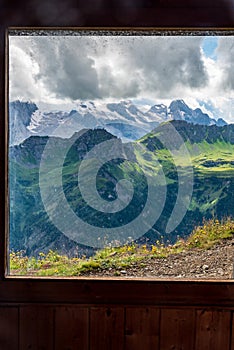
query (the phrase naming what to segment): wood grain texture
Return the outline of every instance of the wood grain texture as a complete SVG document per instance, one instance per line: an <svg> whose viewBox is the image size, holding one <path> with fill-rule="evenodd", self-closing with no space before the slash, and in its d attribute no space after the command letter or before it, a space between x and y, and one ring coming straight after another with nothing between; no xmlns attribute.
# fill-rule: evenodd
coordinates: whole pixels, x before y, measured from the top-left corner
<svg viewBox="0 0 234 350"><path fill-rule="evenodd" d="M160 337L160 349L171 349L175 350L190 349L194 349L194 342L195 320L195 310L188 310L184 309L180 310L176 309L165 309L161 311Z"/></svg>
<svg viewBox="0 0 234 350"><path fill-rule="evenodd" d="M217 350L229 350L231 341L230 337L231 313L230 311L213 311L197 310L196 335L196 349L203 350L210 350L208 349Z"/></svg>
<svg viewBox="0 0 234 350"><path fill-rule="evenodd" d="M231 327L230 325L231 330L231 334L230 339L231 337L230 342L231 342L230 346L230 350L234 350L234 312L232 312L231 319Z"/></svg>
<svg viewBox="0 0 234 350"><path fill-rule="evenodd" d="M76 349L89 350L88 346L89 340L88 341L89 321L89 312L88 308L85 308L73 306L61 307L56 307L55 312L55 323L54 327L55 343L55 350L78 350Z"/></svg>
<svg viewBox="0 0 234 350"><path fill-rule="evenodd" d="M54 341L53 333L54 329L54 321L53 308L49 306L21 306L20 309L20 315L19 322L20 320L19 333L19 350L40 350L44 350L53 349Z"/></svg>
<svg viewBox="0 0 234 350"><path fill-rule="evenodd" d="M112 307L108 308L102 307L95 307L90 309L90 332L89 336L90 342L90 350L119 350L124 348L124 308L118 307Z"/></svg>
<svg viewBox="0 0 234 350"><path fill-rule="evenodd" d="M209 282L164 281L115 279L115 280L106 279L100 280L88 279L84 280L78 279L65 280L43 279L38 280L34 279L9 279L5 281L0 281L0 303L8 302L17 303L40 303L75 304L97 304L144 305L171 306L186 306L225 307L234 308L234 281L224 282L219 282L215 281Z"/></svg>
<svg viewBox="0 0 234 350"><path fill-rule="evenodd" d="M17 350L18 348L18 308L16 307L0 307L0 349L3 350Z"/></svg>
<svg viewBox="0 0 234 350"><path fill-rule="evenodd" d="M149 308L140 307L142 308L126 308L125 339L125 350L138 349L151 350L149 349L159 350L159 321L160 311L156 307Z"/></svg>
<svg viewBox="0 0 234 350"><path fill-rule="evenodd" d="M152 306L145 307L103 306L98 307L60 306L36 305L38 306L25 305L19 306L20 312L20 318L17 306L9 306L0 307L0 350L50 349L57 350L71 350L75 349L90 350L132 350L168 349L179 350L234 350L234 327L232 311L212 309L207 311L194 308L187 309L159 308Z"/></svg>

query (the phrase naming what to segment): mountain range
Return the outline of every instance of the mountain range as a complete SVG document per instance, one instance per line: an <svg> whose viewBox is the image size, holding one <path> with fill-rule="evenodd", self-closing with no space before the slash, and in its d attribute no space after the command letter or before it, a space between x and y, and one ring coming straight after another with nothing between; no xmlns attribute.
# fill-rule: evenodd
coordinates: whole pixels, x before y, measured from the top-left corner
<svg viewBox="0 0 234 350"><path fill-rule="evenodd" d="M91 255L95 249L90 246L78 243L74 240L67 237L53 225L43 205L39 183L40 164L43 152L49 140L50 153L49 168L43 180L53 192L47 193L50 197L51 211L55 210L56 203L63 199L63 192L71 208L77 216L91 225L105 229L122 225L126 225L140 215L147 201L148 189L146 178L151 181L157 172L162 171L166 179L166 193L165 204L158 220L140 237L134 241L151 244L158 240L168 243L174 243L179 236L183 238L187 236L195 226L202 222L206 218L215 217L220 218L233 215L234 197L234 125L217 126L213 121L209 120L212 125L202 125L189 123L183 119L164 122L137 140L126 144L120 139L103 128L87 129L68 137L29 136L18 145L12 145L9 150L10 214L10 249L23 250L28 255L36 255L40 252L46 252L50 249L55 249L64 254L73 255ZM109 213L101 212L90 207L82 197L78 178L79 168L83 159L96 145L116 139L123 154L131 153L131 162L118 158L106 163L100 167L96 177L97 190L102 199L110 203L117 198L116 185L122 179L131 180L134 191L133 197L126 208L117 212ZM162 140L169 138L171 125L178 132L190 155L193 172L193 189L191 201L185 216L179 225L168 233L166 228L177 202L179 187L179 175L181 182L186 184L188 171L188 167L183 156L178 158L176 163L171 153L177 154L181 147L175 144L169 152ZM182 113L176 117L186 118L194 112L194 119L199 111L187 110L183 102L177 101L170 106L169 111L163 106L154 109L159 110L158 115L169 115L171 110ZM58 151L62 154L65 149L69 149L63 162L62 177L62 192L56 175L56 164L54 154ZM122 110L118 109L119 105L111 105L112 113L116 113L116 108L126 120L138 115L138 110L133 109L127 114L128 109L125 103ZM25 108L25 115L22 122L29 125L32 131L32 116L37 110L35 105L28 104L28 109ZM162 185L152 182L159 192ZM61 120L65 120L72 113L68 113L66 117L61 115ZM187 200L186 195L181 200L181 205ZM76 234L83 235L78 226ZM70 224L64 217L64 225ZM41 125L38 120L37 128ZM60 212L61 217L66 213Z"/></svg>
<svg viewBox="0 0 234 350"><path fill-rule="evenodd" d="M163 104L155 104L148 110L144 112L130 101L122 101L117 103L83 102L77 103L74 110L66 111L46 111L40 110L36 104L31 102L22 102L18 100L9 103L9 119L10 129L9 141L10 145L14 145L19 144L29 137L34 135L43 136L55 136L64 138L68 138L72 136L74 132L79 131L85 128L104 128L109 132L125 141L133 141L140 138L163 122L171 120L183 120L189 123L205 125L215 125L222 126L228 124L221 118L216 120L205 113L200 108L192 109L182 100L173 100L168 107Z"/></svg>

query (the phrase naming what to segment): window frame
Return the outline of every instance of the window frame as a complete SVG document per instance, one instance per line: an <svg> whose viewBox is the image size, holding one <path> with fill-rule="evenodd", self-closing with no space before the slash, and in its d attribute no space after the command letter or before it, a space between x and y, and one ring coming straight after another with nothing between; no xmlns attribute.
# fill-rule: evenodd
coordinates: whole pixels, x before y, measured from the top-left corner
<svg viewBox="0 0 234 350"><path fill-rule="evenodd" d="M222 280L156 279L138 278L130 279L117 277L109 278L90 278L78 277L74 278L48 277L44 278L27 276L23 277L15 277L7 275L8 237L8 163L7 155L8 153L8 55L5 51L8 41L8 28L4 34L5 38L5 48L3 39L0 45L0 53L5 64L0 65L0 77L1 81L0 92L3 98L0 105L1 115L6 117L0 119L0 126L1 138L0 142L1 148L5 152L1 152L1 160L4 165L1 170L1 189L5 196L4 206L1 206L1 219L5 218L5 228L1 227L0 244L0 302L7 303L23 303L27 302L38 303L59 303L100 304L108 304L157 305L198 306L213 306L225 308L233 307L234 303L234 280ZM80 27L73 29L78 30L149 30L175 30L179 32L195 30L200 31L207 31L209 28L182 28L120 28ZM9 29L32 29L53 30L62 28L50 27L37 27L33 28L21 27L9 27ZM210 28L209 30L220 30L217 28ZM232 29L221 29L227 31Z"/></svg>

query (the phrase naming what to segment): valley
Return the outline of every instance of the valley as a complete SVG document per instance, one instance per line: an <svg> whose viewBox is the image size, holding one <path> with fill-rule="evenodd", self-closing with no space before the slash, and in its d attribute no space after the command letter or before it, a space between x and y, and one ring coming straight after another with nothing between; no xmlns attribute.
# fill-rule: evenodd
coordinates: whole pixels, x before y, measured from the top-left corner
<svg viewBox="0 0 234 350"><path fill-rule="evenodd" d="M158 218L142 236L133 239L135 243L150 245L158 241L166 244L173 244L180 238L186 238L192 231L194 227L202 223L204 219L209 219L213 217L220 219L233 215L234 197L234 125L217 126L197 125L181 120L173 120L162 124L134 142L124 143L118 138L102 128L88 129L79 134L75 133L70 138L50 137L50 156L47 172L39 185L39 178L41 158L48 142L49 136L31 136L18 145L11 146L9 151L10 213L10 249L16 251L22 251L28 256L37 256L40 252L47 253L50 249L69 256L92 256L98 247L81 244L79 240L85 233L80 231L78 226L74 235L78 240L72 240L61 232L51 221L42 202L40 186L44 182L50 189L50 197L51 211L56 212L56 203L63 200L63 195L74 213L90 225L105 232L114 227L122 226L124 231L126 225L142 214L143 209L147 202L149 186L146 182L152 180L152 187L156 187L159 192L166 187L165 203ZM119 211L111 213L98 211L87 204L83 198L79 187L78 176L79 168L88 153L98 145L113 140L117 143L121 154L127 154L131 161L118 158L114 158L106 163L99 169L96 179L97 191L101 198L111 205L117 198L116 184L122 179L131 181L134 190L132 198L127 206ZM176 144L173 151L176 155L176 162L171 152L159 141L167 137L169 125L173 126L179 134L189 153L193 172L193 187L191 200L185 215L182 220L171 232L167 232L166 228L176 204L178 193L178 178L185 184L188 178L188 165ZM57 176L58 172L55 154L59 157L64 151L66 155L62 168L62 190ZM153 182L155 175L160 174L160 170L165 178L165 184L162 176L156 177L157 183ZM187 201L186 192L181 204ZM64 226L69 225L64 216ZM114 145L111 151L115 154ZM58 215L63 215L62 210ZM65 152L68 147L69 151Z"/></svg>

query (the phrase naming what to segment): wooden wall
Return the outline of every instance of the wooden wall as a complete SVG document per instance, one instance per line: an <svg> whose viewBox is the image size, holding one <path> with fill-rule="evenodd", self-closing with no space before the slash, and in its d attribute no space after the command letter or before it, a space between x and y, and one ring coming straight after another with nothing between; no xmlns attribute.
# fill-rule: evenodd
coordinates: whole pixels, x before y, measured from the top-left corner
<svg viewBox="0 0 234 350"><path fill-rule="evenodd" d="M229 310L215 310L195 308L160 308L153 306L128 306L104 305L100 306L74 305L35 305L26 304L26 305L0 306L0 346L1 350L52 349L75 350L79 349L86 350L153 350L171 349L204 350L234 350L234 331L233 312Z"/></svg>
<svg viewBox="0 0 234 350"><path fill-rule="evenodd" d="M0 350L52 349L65 350L77 349L88 350L149 350L153 349L184 350L234 350L234 282L196 281L180 281L127 280L122 279L108 280L71 279L67 280L37 279L17 279L10 278L0 283Z"/></svg>
<svg viewBox="0 0 234 350"><path fill-rule="evenodd" d="M56 281L17 279L4 279L4 223L5 216L4 207L4 182L5 178L4 153L4 101L5 97L4 86L5 58L4 51L5 29L10 26L130 26L205 27L233 27L234 19L234 5L232 0L89 0L41 1L37 0L25 1L2 0L0 8L0 162L0 190L1 195L0 219L0 350L25 350L30 349L41 350L74 349L87 350L146 350L150 349L171 350L234 350L234 282L192 282L112 281Z"/></svg>

